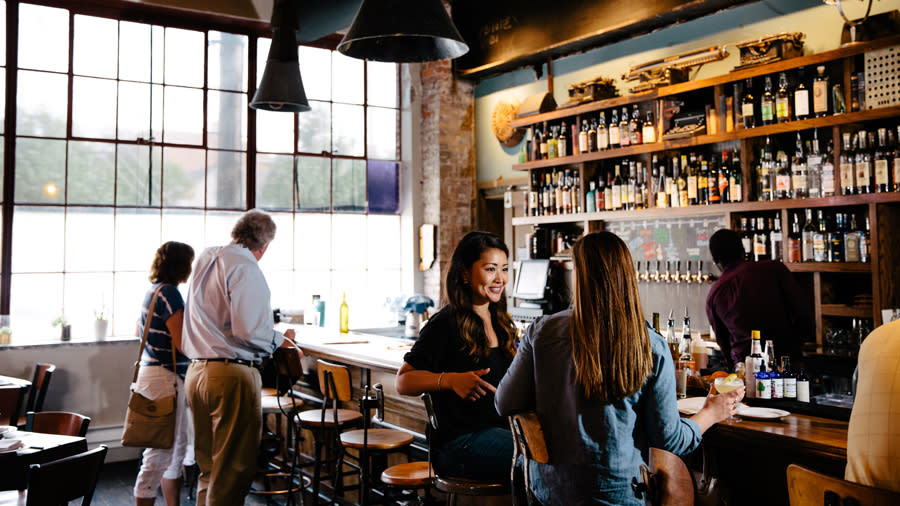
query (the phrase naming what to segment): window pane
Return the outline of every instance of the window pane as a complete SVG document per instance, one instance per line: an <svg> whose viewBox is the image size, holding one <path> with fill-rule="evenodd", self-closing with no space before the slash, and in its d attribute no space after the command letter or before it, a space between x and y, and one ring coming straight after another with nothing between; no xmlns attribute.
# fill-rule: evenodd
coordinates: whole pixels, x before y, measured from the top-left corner
<svg viewBox="0 0 900 506"><path fill-rule="evenodd" d="M116 77L118 54L117 55L118 22L114 20L81 15L76 15L74 21L74 39L73 70L75 74L112 78Z"/></svg>
<svg viewBox="0 0 900 506"><path fill-rule="evenodd" d="M372 105L389 107L398 108L398 65L395 63L367 61L367 104Z"/></svg>
<svg viewBox="0 0 900 506"><path fill-rule="evenodd" d="M334 169L332 190L333 196L333 212L366 212L366 164L365 160L334 159L333 164Z"/></svg>
<svg viewBox="0 0 900 506"><path fill-rule="evenodd" d="M294 141L294 118L295 114L289 114L281 112L258 110L256 112L257 124L257 151L264 152L293 153Z"/></svg>
<svg viewBox="0 0 900 506"><path fill-rule="evenodd" d="M59 272L63 271L64 239L64 209L60 207L35 207L17 206L14 211L12 249L12 273L35 272Z"/></svg>
<svg viewBox="0 0 900 506"><path fill-rule="evenodd" d="M6 1L0 1L0 65L6 65L5 53L6 53Z"/></svg>
<svg viewBox="0 0 900 506"><path fill-rule="evenodd" d="M150 98L151 85L139 83L119 82L118 87L119 94L118 109L118 138L124 140L148 139L150 130L150 113L151 101L153 106L154 127L158 126L162 108L162 86L154 86L154 96ZM159 137L159 130L154 128L155 135Z"/></svg>
<svg viewBox="0 0 900 506"><path fill-rule="evenodd" d="M257 155L256 205L261 208L268 209L288 209L292 208L293 170L293 157L289 155Z"/></svg>
<svg viewBox="0 0 900 506"><path fill-rule="evenodd" d="M12 274L11 279L10 313L13 317L12 325L17 341L22 338L20 342L39 341L59 341L60 329L51 326L51 322L63 313L63 274Z"/></svg>
<svg viewBox="0 0 900 506"><path fill-rule="evenodd" d="M208 97L207 141L210 148L217 148L241 150L246 149L247 135L246 130L248 105L246 94L210 91Z"/></svg>
<svg viewBox="0 0 900 506"><path fill-rule="evenodd" d="M258 88L264 72L268 52L271 45L271 38L258 37L257 42L257 63L256 80L257 78L256 87Z"/></svg>
<svg viewBox="0 0 900 506"><path fill-rule="evenodd" d="M332 235L332 267L335 271L344 270L363 270L366 266L366 256L360 253L366 249L369 245L366 223L367 219L366 215L336 214L332 216L332 229L337 232Z"/></svg>
<svg viewBox="0 0 900 506"><path fill-rule="evenodd" d="M367 184L369 213L395 214L399 212L399 162L369 161L367 165Z"/></svg>
<svg viewBox="0 0 900 506"><path fill-rule="evenodd" d="M105 273L73 274L66 274L64 280L64 294L63 305L68 321L72 326L72 338L94 338L93 322L95 321L95 311L109 312L109 307L104 308L108 301L112 303L113 287L113 275L110 271Z"/></svg>
<svg viewBox="0 0 900 506"><path fill-rule="evenodd" d="M201 242L204 235L204 216L203 211L198 210L180 209L163 209L162 230L160 244L169 241L178 241L192 246L195 250L195 255L199 255L199 253L206 246ZM227 244L228 241L220 244ZM149 263L147 268L149 271Z"/></svg>
<svg viewBox="0 0 900 506"><path fill-rule="evenodd" d="M151 60L151 27L145 24L122 21L119 24L119 78L129 80L150 82Z"/></svg>
<svg viewBox="0 0 900 506"><path fill-rule="evenodd" d="M234 212L228 212L215 211L206 213L205 230L205 243L203 247L219 246L228 244L232 241L231 236L231 231L242 213Z"/></svg>
<svg viewBox="0 0 900 506"><path fill-rule="evenodd" d="M292 238L293 222L291 213L284 213L272 212L271 216L276 225L276 234L261 262L267 270L290 271L293 267L293 242ZM281 277L289 280L291 276L283 276ZM270 286L273 280L269 280Z"/></svg>
<svg viewBox="0 0 900 506"><path fill-rule="evenodd" d="M387 216L370 215L367 219L367 232L370 238L367 250L367 266L370 272L388 269L401 269L401 261L398 250L402 240L399 215Z"/></svg>
<svg viewBox="0 0 900 506"><path fill-rule="evenodd" d="M208 66L208 74L209 88L236 91L247 91L247 78L246 71L248 64L248 36L213 31L209 31L208 35L209 39Z"/></svg>
<svg viewBox="0 0 900 506"><path fill-rule="evenodd" d="M204 57L205 37L203 32L167 27L165 31L165 83L169 84L198 87L202 87L204 83L203 77L205 64Z"/></svg>
<svg viewBox="0 0 900 506"><path fill-rule="evenodd" d="M115 262L114 267L116 271L139 271L143 273L148 272L157 249L161 243L160 238L160 211L136 208L117 208L115 216Z"/></svg>
<svg viewBox="0 0 900 506"><path fill-rule="evenodd" d="M67 79L65 75L37 72L19 71L18 76L17 101L17 134L22 135L28 135L64 137L66 132Z"/></svg>
<svg viewBox="0 0 900 506"><path fill-rule="evenodd" d="M68 146L67 203L114 204L115 160L115 145L110 143L84 142L71 141Z"/></svg>
<svg viewBox="0 0 900 506"><path fill-rule="evenodd" d="M375 270L369 269L366 273L368 281L368 290L367 299L378 303L369 305L365 308L369 310L366 315L372 320L365 323L365 327L383 327L397 325L397 313L391 309L391 301L402 293L402 271L398 269L381 269ZM395 250L392 256L399 256Z"/></svg>
<svg viewBox="0 0 900 506"><path fill-rule="evenodd" d="M331 111L330 102L310 101L311 110L297 115L298 121L298 142L297 151L303 153L319 153L331 151Z"/></svg>
<svg viewBox="0 0 900 506"><path fill-rule="evenodd" d="M164 148L163 155L164 170L163 175L163 206L179 206L202 207L204 202L205 158L205 151L201 149L179 148Z"/></svg>
<svg viewBox="0 0 900 506"><path fill-rule="evenodd" d="M72 135L76 137L88 137L114 139L116 131L116 81L112 80L74 77L73 82L72 119Z"/></svg>
<svg viewBox="0 0 900 506"><path fill-rule="evenodd" d="M397 131L399 127L399 110L376 107L369 107L367 113L367 156L371 159L394 160L399 159L397 145L398 138Z"/></svg>
<svg viewBox="0 0 900 506"><path fill-rule="evenodd" d="M350 105L336 104L332 107L333 121L332 129L333 143L333 153L348 156L364 156L365 152L364 135L364 120L363 107Z"/></svg>
<svg viewBox="0 0 900 506"><path fill-rule="evenodd" d="M94 272L110 270L113 264L114 226L114 217L112 208L88 208L68 207L66 214L66 230L65 271L70 272Z"/></svg>
<svg viewBox="0 0 900 506"><path fill-rule="evenodd" d="M0 133L5 132L5 121L6 103L5 99L6 95L5 91L6 89L5 85L6 81L6 68L0 68ZM2 27L0 27L0 32L3 32Z"/></svg>
<svg viewBox="0 0 900 506"><path fill-rule="evenodd" d="M295 263L298 270L310 272L328 272L331 267L331 237L332 233L331 216L327 214L309 213L298 213L295 218L294 229L294 245ZM308 296L302 300L312 300ZM311 294L320 292L311 292Z"/></svg>
<svg viewBox="0 0 900 506"><path fill-rule="evenodd" d="M299 196L297 204L297 210L306 211L330 211L330 159L317 157L302 157L297 157Z"/></svg>
<svg viewBox="0 0 900 506"><path fill-rule="evenodd" d="M166 143L193 144L198 145L202 144L203 117L203 90L168 86L165 89L164 124L163 123L164 134L163 138Z"/></svg>
<svg viewBox="0 0 900 506"><path fill-rule="evenodd" d="M364 61L359 59L348 57L337 51L332 51L332 71L333 95L332 100L336 102L342 102L356 104L362 104L364 96Z"/></svg>
<svg viewBox="0 0 900 506"><path fill-rule="evenodd" d="M331 99L331 51L326 49L316 48L304 46L299 46L299 60L304 89L308 99L315 100L324 100L326 101Z"/></svg>
<svg viewBox="0 0 900 506"><path fill-rule="evenodd" d="M224 151L215 151L209 150L208 155L207 186L207 206L213 208L244 208L246 203L245 194L246 154L238 152Z"/></svg>
<svg viewBox="0 0 900 506"><path fill-rule="evenodd" d="M151 257L146 268L141 272L118 272L114 274L114 292L112 329L113 335L135 335L137 327L137 321L140 314L143 295L150 285L147 278Z"/></svg>
<svg viewBox="0 0 900 506"><path fill-rule="evenodd" d="M18 63L20 68L25 68L64 72L68 71L69 14L68 10L21 3L19 7L19 46Z"/></svg>
<svg viewBox="0 0 900 506"><path fill-rule="evenodd" d="M16 181L15 194L16 202L31 202L60 203L64 202L65 192L66 142L62 140L51 140L18 138L16 144Z"/></svg>
<svg viewBox="0 0 900 506"><path fill-rule="evenodd" d="M150 146L119 144L117 150L117 204L122 205L130 205L153 206L159 205L161 189L161 178L162 150L158 147L152 147L152 162L150 158L151 150Z"/></svg>
<svg viewBox="0 0 900 506"><path fill-rule="evenodd" d="M164 44L166 29L161 26L153 26L151 33L151 46L153 49L150 55L151 59L151 73L149 81L153 83L163 83L166 60L165 57L166 53L162 47Z"/></svg>

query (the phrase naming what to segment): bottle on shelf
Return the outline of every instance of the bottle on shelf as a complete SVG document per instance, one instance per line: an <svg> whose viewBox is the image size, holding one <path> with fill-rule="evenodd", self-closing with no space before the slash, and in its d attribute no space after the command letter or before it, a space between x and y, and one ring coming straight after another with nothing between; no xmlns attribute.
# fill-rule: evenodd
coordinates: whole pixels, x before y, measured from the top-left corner
<svg viewBox="0 0 900 506"><path fill-rule="evenodd" d="M560 191L561 202L560 205L560 214L570 214L573 212L572 197L572 191L570 171L567 169L561 174Z"/></svg>
<svg viewBox="0 0 900 506"><path fill-rule="evenodd" d="M753 241L754 233L747 217L740 217L740 237L744 252L744 258L746 262L753 259Z"/></svg>
<svg viewBox="0 0 900 506"><path fill-rule="evenodd" d="M776 114L776 118L779 123L791 121L791 91L785 71L779 74L779 86L775 94Z"/></svg>
<svg viewBox="0 0 900 506"><path fill-rule="evenodd" d="M680 346L680 343L676 335L674 327L674 323L673 310L670 310L667 322L666 333L666 340L674 362L677 363L680 356L679 350Z"/></svg>
<svg viewBox="0 0 900 506"><path fill-rule="evenodd" d="M810 381L804 369L800 368L796 379L797 399L798 402L810 403Z"/></svg>
<svg viewBox="0 0 900 506"><path fill-rule="evenodd" d="M776 182L775 189L775 199L789 199L792 195L792 175L788 167L787 161L786 156L779 156L775 163Z"/></svg>
<svg viewBox="0 0 900 506"><path fill-rule="evenodd" d="M770 240L764 217L757 217L755 231L753 238L753 261L759 261L771 259L771 247Z"/></svg>
<svg viewBox="0 0 900 506"><path fill-rule="evenodd" d="M769 235L769 239L771 250L771 259L779 261L783 261L783 236L780 217L775 216L772 229Z"/></svg>
<svg viewBox="0 0 900 506"><path fill-rule="evenodd" d="M729 155L727 150L722 150L722 161L718 171L718 179L717 184L721 203L731 203L731 192L729 187L729 183L731 179L731 168L729 160Z"/></svg>
<svg viewBox="0 0 900 506"><path fill-rule="evenodd" d="M559 157L558 142L559 128L555 125L550 127L551 133L550 138L547 142L547 159L554 159Z"/></svg>
<svg viewBox="0 0 900 506"><path fill-rule="evenodd" d="M638 162L637 175L638 173L637 191L635 198L635 207L638 209L643 209L646 207L650 208L649 201L646 169L641 162Z"/></svg>
<svg viewBox="0 0 900 506"><path fill-rule="evenodd" d="M700 167L698 174L698 178L697 182L698 186L698 205L708 205L710 202L709 184L710 174L708 163L707 161L702 159L699 163Z"/></svg>
<svg viewBox="0 0 900 506"><path fill-rule="evenodd" d="M764 357L762 352L762 348L760 340L760 330L751 330L751 353L745 358L745 386L746 388L745 395L750 398L758 397L756 378L758 373L765 370Z"/></svg>
<svg viewBox="0 0 900 506"><path fill-rule="evenodd" d="M843 140L843 149L840 156L840 176L842 195L850 195L855 193L855 168L854 166L855 154L851 147L851 133L845 131L842 136Z"/></svg>
<svg viewBox="0 0 900 506"><path fill-rule="evenodd" d="M833 141L829 140L827 145L827 149L822 161L821 192L821 197L828 197L835 195L835 169L833 161L834 157L833 146Z"/></svg>
<svg viewBox="0 0 900 506"><path fill-rule="evenodd" d="M594 181L589 181L589 188L585 195L586 211L589 213L597 211L596 204L596 185Z"/></svg>
<svg viewBox="0 0 900 506"><path fill-rule="evenodd" d="M844 217L843 213L837 212L835 215L835 227L829 235L829 262L844 262L844 236L845 232L844 227Z"/></svg>
<svg viewBox="0 0 900 506"><path fill-rule="evenodd" d="M894 142L890 143L894 145L892 168L892 191L896 192L900 192L900 124L897 127L897 135Z"/></svg>
<svg viewBox="0 0 900 506"><path fill-rule="evenodd" d="M542 132L540 139L540 160L547 160L549 157L549 140L546 127L545 127Z"/></svg>
<svg viewBox="0 0 900 506"><path fill-rule="evenodd" d="M817 68L817 74L813 83L813 113L818 117L822 117L828 115L829 111L829 98L830 92L829 87L828 78L825 74L825 66L820 64Z"/></svg>
<svg viewBox="0 0 900 506"><path fill-rule="evenodd" d="M860 257L859 238L860 232L857 227L856 219L854 214L849 215L849 230L845 232L843 245L844 247L843 257L845 262L860 262Z"/></svg>
<svg viewBox="0 0 900 506"><path fill-rule="evenodd" d="M690 200L688 186L688 180L686 175L687 169L684 156L681 158L682 162L680 166L684 169L679 169L678 157L673 157L673 168L676 173L676 188L678 196L677 201L677 205L673 205L673 207L688 207Z"/></svg>
<svg viewBox="0 0 900 506"><path fill-rule="evenodd" d="M571 206L573 214L582 212L582 200L580 194L581 183L580 180L580 174L578 169L573 169L573 177L571 185Z"/></svg>
<svg viewBox="0 0 900 506"><path fill-rule="evenodd" d="M613 178L611 173L607 172L607 181L605 189L604 198L604 210L614 210L613 203ZM619 200L621 197L621 193L619 193Z"/></svg>
<svg viewBox="0 0 900 506"><path fill-rule="evenodd" d="M554 204L553 209L555 214L558 215L563 214L563 186L561 182L561 172L557 169L553 169L553 188L554 196L553 200Z"/></svg>
<svg viewBox="0 0 900 506"><path fill-rule="evenodd" d="M692 376L696 367L692 352L693 345L692 341L690 321L686 306L685 311L681 339L679 347L679 358L677 364L677 369L676 374L680 373L682 376L679 381L683 380L686 381L688 377ZM682 392L686 389L681 389Z"/></svg>
<svg viewBox="0 0 900 506"><path fill-rule="evenodd" d="M595 130L596 146L598 150L605 150L610 148L610 135L607 128L605 112L602 112L600 116L598 125Z"/></svg>
<svg viewBox="0 0 900 506"><path fill-rule="evenodd" d="M533 130L532 149L531 160L534 161L542 159L541 147L543 134L539 126L534 124Z"/></svg>
<svg viewBox="0 0 900 506"><path fill-rule="evenodd" d="M588 120L583 118L578 140L578 148L580 153L584 153L589 152L588 131Z"/></svg>
<svg viewBox="0 0 900 506"><path fill-rule="evenodd" d="M628 177L623 186L623 208L630 210L636 208L637 176L636 175L636 166L634 161L631 159L628 163L629 168L628 173Z"/></svg>
<svg viewBox="0 0 900 506"><path fill-rule="evenodd" d="M660 208L668 208L668 193L666 190L666 183L667 179L664 174L660 172L660 166L658 157L655 153L652 157L652 166L651 175L653 179L655 187L655 207ZM665 167L664 165L663 165L663 172Z"/></svg>
<svg viewBox="0 0 900 506"><path fill-rule="evenodd" d="M539 216L539 211L538 209L539 205L538 201L539 197L539 174L537 170L532 170L530 176L531 181L530 188L528 192L528 204L526 208L526 216Z"/></svg>
<svg viewBox="0 0 900 506"><path fill-rule="evenodd" d="M349 308L346 299L346 293L344 293L340 307L339 316L340 314L340 333L349 333Z"/></svg>
<svg viewBox="0 0 900 506"><path fill-rule="evenodd" d="M758 172L759 177L758 186L758 200L763 201L769 201L774 200L775 192L773 181L775 174L775 165L770 138L767 135L766 142Z"/></svg>
<svg viewBox="0 0 900 506"><path fill-rule="evenodd" d="M786 252L785 257L785 261L793 263L802 262L803 260L802 254L803 250L803 237L798 214L792 214L791 229L788 235Z"/></svg>
<svg viewBox="0 0 900 506"><path fill-rule="evenodd" d="M887 132L886 128L880 128L877 130L878 136L878 146L874 155L874 160L875 190L878 192L886 192L890 191L890 173L889 166L891 159L891 154L886 142Z"/></svg>
<svg viewBox="0 0 900 506"><path fill-rule="evenodd" d="M588 148L590 152L595 152L599 150L598 143L598 139L597 132L598 128L597 124L597 120L592 118L590 124L589 129L587 134L588 138ZM600 116L600 121L605 122L604 114Z"/></svg>
<svg viewBox="0 0 900 506"><path fill-rule="evenodd" d="M781 375L783 379L783 397L786 399L797 399L797 375L791 370L790 361L790 356L784 355L786 356L781 356Z"/></svg>
<svg viewBox="0 0 900 506"><path fill-rule="evenodd" d="M631 145L637 145L642 144L642 133L643 125L639 115L640 112L637 104L633 104L631 119L629 123L629 132Z"/></svg>
<svg viewBox="0 0 900 506"><path fill-rule="evenodd" d="M569 155L568 138L566 134L567 128L566 122L562 120L559 134L557 140L557 152L559 157L564 157Z"/></svg>
<svg viewBox="0 0 900 506"><path fill-rule="evenodd" d="M687 180L688 206L698 205L699 201L698 181L699 177L698 173L699 171L693 154L688 166L686 154L681 156L682 165L688 173Z"/></svg>
<svg viewBox="0 0 900 506"><path fill-rule="evenodd" d="M808 118L810 114L810 101L809 90L806 85L806 74L805 67L799 67L797 76L798 80L796 88L794 90L794 102L793 106L794 112L794 117L798 120L803 120Z"/></svg>
<svg viewBox="0 0 900 506"><path fill-rule="evenodd" d="M792 191L791 196L794 198L806 198L808 195L808 171L807 158L804 153L802 140L799 132L797 132L797 137L795 153L791 161L791 179Z"/></svg>
<svg viewBox="0 0 900 506"><path fill-rule="evenodd" d="M803 262L810 262L815 261L814 248L814 237L817 232L816 228L813 222L812 209L806 209L805 212L806 219L801 234L802 245L801 256Z"/></svg>
<svg viewBox="0 0 900 506"><path fill-rule="evenodd" d="M810 145L806 158L807 172L807 196L810 198L817 198L822 196L822 161L817 133L819 129L815 129L813 138Z"/></svg>
<svg viewBox="0 0 900 506"><path fill-rule="evenodd" d="M720 181L721 183L719 165L716 157L714 155L709 163L708 180L708 204L718 204L722 202L722 199L720 191Z"/></svg>
<svg viewBox="0 0 900 506"><path fill-rule="evenodd" d="M656 125L653 118L653 111L648 111L645 119L642 126L642 137L643 143L649 144L657 142L656 135Z"/></svg>
<svg viewBox="0 0 900 506"><path fill-rule="evenodd" d="M632 137L629 124L629 116L627 108L623 106L621 111L619 120L620 146L624 147L631 145Z"/></svg>
<svg viewBox="0 0 900 506"><path fill-rule="evenodd" d="M744 89L741 99L741 108L742 120L744 128L754 128L756 125L755 99L752 92L753 86L753 82L752 78L746 78Z"/></svg>
<svg viewBox="0 0 900 506"><path fill-rule="evenodd" d="M542 215L552 215L555 206L554 197L554 192L551 179L551 173L548 171L544 173L544 184L542 192L543 197L542 200Z"/></svg>
<svg viewBox="0 0 900 506"><path fill-rule="evenodd" d="M603 211L607 209L606 204L606 197L609 190L606 184L605 180L602 176L598 178L597 186L597 190L595 195L596 199L595 206L597 211Z"/></svg>
<svg viewBox="0 0 900 506"><path fill-rule="evenodd" d="M817 230L813 235L813 261L818 262L828 262L829 260L830 240L823 210L819 209L817 212Z"/></svg>
<svg viewBox="0 0 900 506"><path fill-rule="evenodd" d="M857 134L857 148L855 151L855 157L854 164L856 179L856 193L861 194L872 193L872 157L867 144L868 135L865 130L860 130Z"/></svg>
<svg viewBox="0 0 900 506"><path fill-rule="evenodd" d="M869 217L867 214L864 218L864 229L860 232L859 241L860 262L870 262L870 226Z"/></svg>
<svg viewBox="0 0 900 506"><path fill-rule="evenodd" d="M612 184L612 210L619 210L623 208L622 192L623 181L620 172L620 165L616 164L614 171L614 178Z"/></svg>
<svg viewBox="0 0 900 506"><path fill-rule="evenodd" d="M775 113L776 115L775 106L775 97L772 91L772 83L771 76L766 76L764 90L760 101L761 119L764 125L775 123Z"/></svg>
<svg viewBox="0 0 900 506"><path fill-rule="evenodd" d="M610 122L608 126L609 136L609 148L616 148L622 146L622 137L623 133L620 129L617 110L613 109Z"/></svg>
<svg viewBox="0 0 900 506"><path fill-rule="evenodd" d="M742 186L743 176L739 157L739 153L736 149L733 153L731 162L732 166L729 177L730 202L742 202L743 200Z"/></svg>

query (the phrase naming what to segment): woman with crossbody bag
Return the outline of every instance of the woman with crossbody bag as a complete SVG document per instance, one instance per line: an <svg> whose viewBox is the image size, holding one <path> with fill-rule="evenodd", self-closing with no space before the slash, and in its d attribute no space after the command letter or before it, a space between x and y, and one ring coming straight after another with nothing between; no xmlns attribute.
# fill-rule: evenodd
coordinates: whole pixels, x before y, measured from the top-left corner
<svg viewBox="0 0 900 506"><path fill-rule="evenodd" d="M161 484L167 506L176 506L180 505L180 490L182 483L182 464L189 446L193 439L193 429L184 389L184 377L190 361L180 350L184 305L183 299L177 288L178 284L187 281L190 275L194 252L191 246L179 242L169 241L160 246L152 263L149 279L153 284L145 295L137 330L138 337L147 329L134 391L149 399L154 400L176 395L175 438L170 449L148 448L143 452L142 464L133 490L137 506L152 506Z"/></svg>

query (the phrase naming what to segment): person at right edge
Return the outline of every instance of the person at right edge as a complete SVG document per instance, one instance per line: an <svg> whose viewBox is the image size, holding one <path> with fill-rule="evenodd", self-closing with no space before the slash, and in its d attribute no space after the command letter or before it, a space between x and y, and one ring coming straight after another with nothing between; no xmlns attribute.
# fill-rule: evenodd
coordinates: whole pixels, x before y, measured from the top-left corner
<svg viewBox="0 0 900 506"><path fill-rule="evenodd" d="M732 371L735 364L743 362L750 353L752 330L760 330L762 341L773 340L777 361L783 355L789 355L796 366L801 357L803 339L814 335L814 315L807 296L800 287L789 270L781 262L768 260L751 262L743 260L745 252L739 235L731 229L720 229L710 237L709 247L712 258L723 274L712 287L706 301L707 316L728 369Z"/></svg>
<svg viewBox="0 0 900 506"><path fill-rule="evenodd" d="M612 232L587 234L573 245L574 275L572 308L538 319L529 326L514 359L496 391L495 403L498 413L506 416L525 411L534 411L541 422L549 456L549 464L532 463L530 467L531 490L543 506L595 504L636 506L645 504L632 488L633 479L641 480L640 465L648 463L650 446L683 455L697 448L706 429L732 415L744 389L716 395L711 392L698 412L690 418L681 418L676 404L674 363L664 338L653 330L644 319L632 257L625 243Z"/></svg>
<svg viewBox="0 0 900 506"><path fill-rule="evenodd" d="M206 248L197 259L190 285L184 315L183 350L192 361L188 369L185 382L189 404L194 416L196 462L200 469L196 505L201 506L242 506L254 478L262 426L260 373L256 367L264 356L270 355L277 347L292 345L293 329L281 333L274 330L274 316L270 304L270 291L258 263L274 238L276 226L270 216L262 211L249 210L237 221L231 233L233 241L230 245Z"/></svg>

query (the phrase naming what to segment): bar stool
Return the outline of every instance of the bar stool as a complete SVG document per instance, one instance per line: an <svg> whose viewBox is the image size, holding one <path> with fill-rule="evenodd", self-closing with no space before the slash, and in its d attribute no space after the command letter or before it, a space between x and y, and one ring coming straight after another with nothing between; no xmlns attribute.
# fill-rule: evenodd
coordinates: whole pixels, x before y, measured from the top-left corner
<svg viewBox="0 0 900 506"><path fill-rule="evenodd" d="M511 475L513 506L537 506L541 504L534 496L531 486L529 470L532 461L544 464L549 463L549 455L541 424L535 412L525 412L510 416L509 421L515 444L514 446L513 465ZM519 456L523 457L524 465L521 470L517 468Z"/></svg>

